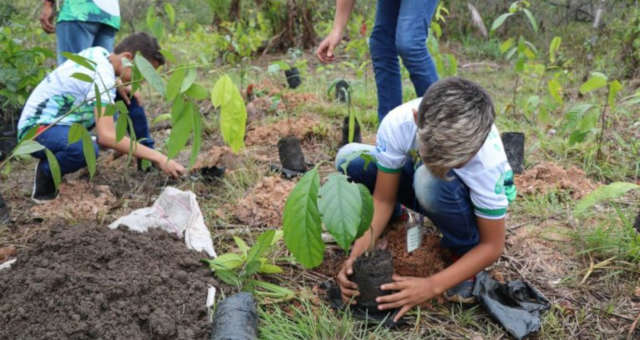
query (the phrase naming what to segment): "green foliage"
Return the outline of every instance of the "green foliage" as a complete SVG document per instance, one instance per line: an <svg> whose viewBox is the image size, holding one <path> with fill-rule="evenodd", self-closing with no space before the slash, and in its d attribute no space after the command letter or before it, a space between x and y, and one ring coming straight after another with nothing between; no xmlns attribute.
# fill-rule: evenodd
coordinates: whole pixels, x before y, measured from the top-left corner
<svg viewBox="0 0 640 340"><path fill-rule="evenodd" d="M584 215L588 209L601 202L618 198L622 196L631 190L636 190L640 189L639 185L633 183L623 182L616 182L599 187L581 199L576 205L574 209L574 215L579 216Z"/></svg>
<svg viewBox="0 0 640 340"><path fill-rule="evenodd" d="M286 288L255 279L258 274L275 274L282 273L282 268L271 262L268 258L274 247L283 237L282 231L268 230L259 235L254 245L249 247L246 242L238 237L233 237L239 252L231 252L223 254L211 260L203 260L210 268L219 279L242 290L252 291L259 296L262 295L271 299L276 299L280 301L292 298L294 295L292 291Z"/></svg>
<svg viewBox="0 0 640 340"><path fill-rule="evenodd" d="M220 108L220 128L224 140L231 148L235 153L244 148L244 138L247 115L246 108L242 97L239 91L228 76L226 75L219 78L211 92L211 100L213 105Z"/></svg>
<svg viewBox="0 0 640 340"><path fill-rule="evenodd" d="M438 75L443 78L451 76L456 76L458 72L458 62L454 55L449 53L441 53L439 47L439 40L442 35L442 29L439 23L445 23L445 16L448 15L448 10L444 7L442 3L439 3L434 17L437 19L431 22L431 27L427 39L427 47L435 65Z"/></svg>
<svg viewBox="0 0 640 340"><path fill-rule="evenodd" d="M294 256L304 267L311 268L317 266L322 262L324 245L321 238L322 224L344 250L348 251L354 240L362 235L369 228L373 214L373 201L367 188L348 181L345 175L337 173L330 174L324 184L320 188L317 170L315 167L304 176L288 196L283 215L283 224L285 243Z"/></svg>

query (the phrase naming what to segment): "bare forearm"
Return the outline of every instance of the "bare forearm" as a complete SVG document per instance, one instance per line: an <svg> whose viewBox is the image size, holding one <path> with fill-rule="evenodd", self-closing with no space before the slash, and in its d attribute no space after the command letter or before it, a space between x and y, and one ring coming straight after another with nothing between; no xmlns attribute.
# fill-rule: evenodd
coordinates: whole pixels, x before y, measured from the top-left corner
<svg viewBox="0 0 640 340"><path fill-rule="evenodd" d="M393 212L394 207L394 203L378 200L374 198L374 215L371 224L371 226L367 232L355 242L351 253L350 257L355 258L365 252L371 247L384 231Z"/></svg>
<svg viewBox="0 0 640 340"><path fill-rule="evenodd" d="M347 24L350 14L352 11L356 0L336 0L336 10L334 18L333 31L340 35L342 35Z"/></svg>
<svg viewBox="0 0 640 340"><path fill-rule="evenodd" d="M135 145L135 149L133 152L133 156L140 158L149 160L155 163L163 162L167 162L167 157L157 151L147 147L141 144L136 142ZM113 149L122 153L129 153L130 149L130 145L131 141L129 137L124 137L118 142L115 141L115 137L106 135L106 136L99 137L99 141L102 146Z"/></svg>

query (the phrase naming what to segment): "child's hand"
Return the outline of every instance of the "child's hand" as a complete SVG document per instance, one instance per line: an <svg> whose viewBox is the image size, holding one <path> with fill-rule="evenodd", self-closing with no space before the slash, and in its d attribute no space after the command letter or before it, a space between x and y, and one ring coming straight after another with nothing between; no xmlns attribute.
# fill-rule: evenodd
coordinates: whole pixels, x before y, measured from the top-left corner
<svg viewBox="0 0 640 340"><path fill-rule="evenodd" d="M348 258L343 264L341 269L337 276L337 280L341 291L341 295L344 302L347 303L349 302L354 303L353 298L359 294L357 285L353 282L348 279L348 276L353 273L352 265L353 266L354 259Z"/></svg>
<svg viewBox="0 0 640 340"><path fill-rule="evenodd" d="M394 282L381 285L381 290L392 290L397 291L396 293L379 297L375 300L379 304L378 309L383 310L402 307L393 320L396 322L407 312L414 306L429 300L437 295L429 278L415 277L406 277L395 275L393 277Z"/></svg>
<svg viewBox="0 0 640 340"><path fill-rule="evenodd" d="M177 178L181 176L186 174L186 171L184 167L180 164L172 160L168 160L170 161L160 162L157 164L160 169L164 172L175 178Z"/></svg>

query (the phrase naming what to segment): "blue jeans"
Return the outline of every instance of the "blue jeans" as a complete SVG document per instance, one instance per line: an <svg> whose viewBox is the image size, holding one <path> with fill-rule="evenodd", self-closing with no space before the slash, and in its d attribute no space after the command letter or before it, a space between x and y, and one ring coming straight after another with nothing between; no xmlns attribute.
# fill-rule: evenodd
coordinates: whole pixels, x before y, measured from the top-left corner
<svg viewBox="0 0 640 340"><path fill-rule="evenodd" d="M60 167L61 175L74 172L86 166L87 164L83 153L82 140L72 144L68 144L68 133L71 126L63 125L56 125L51 127L38 136L35 140L47 148L55 155ZM39 168L50 175L50 169L44 149L31 155L40 159ZM93 141L93 146L97 158L98 154L98 145Z"/></svg>
<svg viewBox="0 0 640 340"><path fill-rule="evenodd" d="M66 59L61 52L65 52L77 53L89 47L102 46L110 52L113 52L116 29L110 26L101 23L76 21L64 21L56 23L57 49L57 61L60 66Z"/></svg>
<svg viewBox="0 0 640 340"><path fill-rule="evenodd" d="M153 149L154 147L154 141L151 136L150 132L147 118L143 107L138 103L136 98L132 96L130 103L127 107L129 112L129 116L131 119L136 136L137 141L141 144ZM116 96L115 101L124 100L116 90Z"/></svg>
<svg viewBox="0 0 640 340"><path fill-rule="evenodd" d="M370 50L377 88L378 102L378 118L380 123L389 111L403 103L401 76L398 55L402 58L403 63L409 72L411 80L415 88L417 96L423 96L429 86L438 80L436 68L426 47L426 41L431 20L439 0L378 0L375 24L370 39Z"/></svg>
<svg viewBox="0 0 640 340"><path fill-rule="evenodd" d="M452 170L449 175L454 178L449 181L442 180L433 176L425 165L416 166L409 160L401 170L397 201L408 208L428 217L436 226L443 235L442 246L451 249L456 255L462 255L478 244L479 236L477 221L470 198L469 189ZM360 156L349 162L347 169L347 174L352 181L364 184L373 194L378 170L375 162L370 162L365 169L365 162ZM336 157L336 167L342 172L341 166L353 152L365 151L375 157L377 153L375 146L356 143L350 143L341 148Z"/></svg>

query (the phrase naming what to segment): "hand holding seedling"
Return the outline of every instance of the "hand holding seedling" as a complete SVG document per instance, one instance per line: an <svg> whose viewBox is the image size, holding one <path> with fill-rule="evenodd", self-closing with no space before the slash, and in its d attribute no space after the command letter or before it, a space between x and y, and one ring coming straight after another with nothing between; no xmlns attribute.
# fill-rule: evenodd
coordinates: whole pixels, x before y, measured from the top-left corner
<svg viewBox="0 0 640 340"><path fill-rule="evenodd" d="M172 160L168 160L167 162L161 162L157 163L158 167L164 172L174 178L177 178L186 174L186 169L180 164Z"/></svg>
<svg viewBox="0 0 640 340"><path fill-rule="evenodd" d="M342 299L345 303L355 303L354 298L359 294L357 285L353 282L348 279L349 276L353 274L353 264L355 260L352 258L348 258L343 264L340 271L336 277L341 291L341 295Z"/></svg>
<svg viewBox="0 0 640 340"><path fill-rule="evenodd" d="M392 290L397 292L393 294L378 297L375 301L379 304L378 309L383 310L401 308L392 321L396 322L413 307L431 299L439 294L435 290L430 278L412 277L393 275L394 282L381 285L381 290Z"/></svg>

